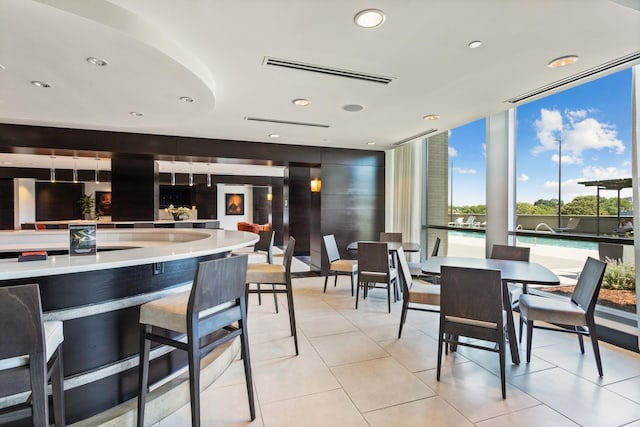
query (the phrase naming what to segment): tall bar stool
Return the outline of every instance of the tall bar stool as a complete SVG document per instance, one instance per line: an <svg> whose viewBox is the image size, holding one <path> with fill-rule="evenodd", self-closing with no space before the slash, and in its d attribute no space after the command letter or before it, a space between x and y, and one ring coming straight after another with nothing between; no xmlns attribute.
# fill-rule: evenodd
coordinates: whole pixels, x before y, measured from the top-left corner
<svg viewBox="0 0 640 427"><path fill-rule="evenodd" d="M216 347L240 335L251 420L255 420L255 411L249 349L246 322L245 282L247 263L247 256L234 256L227 258L202 262L198 265L191 291L168 296L143 304L140 309L140 357L138 391L138 408L137 425L142 427L144 420L144 410L148 385L150 342L155 341L188 352L192 426L200 426L200 359ZM181 335L173 339L153 333L154 328L186 334L186 342L180 341ZM209 336L212 340L202 340L205 345L201 345L201 338ZM222 332L222 334L211 335L216 332Z"/></svg>
<svg viewBox="0 0 640 427"><path fill-rule="evenodd" d="M33 426L45 426L49 424L47 383L51 379L55 427L65 426L62 350L63 334L63 325L61 321L43 322L39 286L35 284L0 287L0 363L0 398L26 392L31 392L26 401L0 409L0 424L9 423L31 416Z"/></svg>
<svg viewBox="0 0 640 427"><path fill-rule="evenodd" d="M248 263L249 265L258 263L264 263L273 264L273 251L275 232L273 231L258 231L259 241L255 244L253 248L248 247L242 248L232 251L232 255L241 255L245 254L249 256ZM278 305L276 292L274 295L274 303L276 308L276 312L278 312ZM258 293L258 297L259 305L261 305L261 293ZM260 282L256 285L260 290Z"/></svg>
<svg viewBox="0 0 640 427"><path fill-rule="evenodd" d="M290 237L285 252L283 259L283 265L263 263L255 264L249 264L247 271L246 282L246 288L247 298L249 293L269 293L273 292L274 296L278 293L285 293L287 297L291 333L294 338L294 342L296 354L299 355L295 318L295 314L292 290L291 275L291 266L295 245L295 238ZM269 284L273 285L273 289L254 289L250 288L250 283L259 284Z"/></svg>

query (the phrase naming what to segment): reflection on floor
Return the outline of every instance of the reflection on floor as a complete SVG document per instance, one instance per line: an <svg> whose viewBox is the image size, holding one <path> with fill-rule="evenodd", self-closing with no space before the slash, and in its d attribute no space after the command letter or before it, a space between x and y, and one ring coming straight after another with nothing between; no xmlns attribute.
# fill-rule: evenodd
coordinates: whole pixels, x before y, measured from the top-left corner
<svg viewBox="0 0 640 427"><path fill-rule="evenodd" d="M397 339L401 303L393 304L391 314L387 314L385 291L371 291L367 300L356 311L347 276L339 278L337 287L329 286L325 295L322 291L324 277L307 277L294 280L296 317L299 331L300 355L295 358L292 338L289 336L287 310L276 314L271 299L264 299L261 307L252 296L249 308L249 325L252 361L258 411L256 421L248 423L249 413L241 363L237 361L210 387L202 392L202 426L209 426L483 426L640 426L640 355L601 343L604 377L599 379L590 344L587 339L585 356L580 354L576 336L535 330L533 356L531 364L512 365L507 357L507 400L501 397L497 354L465 348L446 356L440 383L436 379L438 314L410 311L401 339ZM159 423L157 427L190 426L189 408L187 404L179 411Z"/></svg>

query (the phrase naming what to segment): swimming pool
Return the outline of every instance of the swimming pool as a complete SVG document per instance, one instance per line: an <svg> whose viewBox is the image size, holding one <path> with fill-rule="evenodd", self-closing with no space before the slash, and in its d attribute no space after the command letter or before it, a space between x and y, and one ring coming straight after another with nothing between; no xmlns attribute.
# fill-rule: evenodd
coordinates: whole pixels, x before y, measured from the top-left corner
<svg viewBox="0 0 640 427"><path fill-rule="evenodd" d="M517 236L516 238L517 244L528 245L543 245L560 247L577 249L598 250L598 243L585 241L552 239L544 237L524 236ZM471 238L484 239L484 234L472 232L459 231L449 231L449 235Z"/></svg>

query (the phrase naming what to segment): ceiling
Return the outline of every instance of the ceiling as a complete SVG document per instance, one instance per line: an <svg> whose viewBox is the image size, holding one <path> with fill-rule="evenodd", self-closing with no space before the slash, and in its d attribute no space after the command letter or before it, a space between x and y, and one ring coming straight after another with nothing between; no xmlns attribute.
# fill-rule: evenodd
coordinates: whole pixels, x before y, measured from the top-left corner
<svg viewBox="0 0 640 427"><path fill-rule="evenodd" d="M529 101L506 101L550 85L561 86L539 95L543 96L640 62L640 0L547 0L525 1L485 0L350 0L249 0L241 1L197 0L177 2L173 0L0 0L0 122L7 123L346 148L385 150L429 132L435 134ZM387 84L266 64L268 58L390 78ZM354 14L367 7L383 10L387 19L380 27L367 29L354 25ZM580 59L573 65L554 69L546 66L552 59L565 55L577 55ZM101 67L87 62L88 57L100 58L109 64ZM310 100L307 106L296 106L291 101L300 98ZM361 111L345 111L347 105L362 105ZM423 120L430 113L441 116L436 121ZM50 84L48 88L33 86L33 80ZM475 49L467 47L472 40L483 44ZM194 102L183 102L180 97L190 97ZM563 85L563 79L577 80Z"/></svg>

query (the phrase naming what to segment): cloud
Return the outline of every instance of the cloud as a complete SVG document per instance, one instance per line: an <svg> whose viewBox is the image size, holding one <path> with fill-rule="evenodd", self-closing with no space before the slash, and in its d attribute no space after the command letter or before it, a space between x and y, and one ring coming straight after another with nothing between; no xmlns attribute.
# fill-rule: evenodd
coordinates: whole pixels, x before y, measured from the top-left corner
<svg viewBox="0 0 640 427"><path fill-rule="evenodd" d="M588 187L578 182L587 181L624 178L632 175L628 170L614 167L585 166L582 170L582 177L578 178L569 179L562 182L561 197L565 202L570 201L577 196L592 195L596 195L596 191L595 187ZM546 181L542 186L547 198L557 198L558 192L558 181ZM615 197L615 192L605 192L601 191L601 197ZM626 189L621 192L621 197L625 197L630 194L630 189Z"/></svg>
<svg viewBox="0 0 640 427"><path fill-rule="evenodd" d="M562 165L567 165L582 164L582 158L578 156L571 155L567 155L563 154L562 157ZM558 163L558 155L554 153L551 157L551 161L556 164Z"/></svg>
<svg viewBox="0 0 640 427"><path fill-rule="evenodd" d="M558 142L561 141L563 151L562 162L565 163L565 154L567 164L578 164L582 163L583 152L589 150L600 150L607 149L618 154L625 152L625 145L617 138L618 133L614 125L607 123L600 122L595 118L588 115L595 113L595 110L568 110L564 112L564 116L557 110L549 110L542 108L540 112L540 118L534 122L539 145L533 149L533 154L539 154L546 151L558 151ZM558 159L557 155L551 159L557 163Z"/></svg>
<svg viewBox="0 0 640 427"><path fill-rule="evenodd" d="M468 168L461 168L453 167L454 171L461 174L476 174L477 172L477 170L476 169Z"/></svg>
<svg viewBox="0 0 640 427"><path fill-rule="evenodd" d="M457 157L458 155L458 154L457 150L453 147L449 146L448 149L448 156L451 157Z"/></svg>
<svg viewBox="0 0 640 427"><path fill-rule="evenodd" d="M582 170L583 179L593 180L616 179L624 178L632 176L628 170L615 167L585 166Z"/></svg>
<svg viewBox="0 0 640 427"><path fill-rule="evenodd" d="M525 182L529 180L529 176L523 173L517 178L518 181Z"/></svg>

